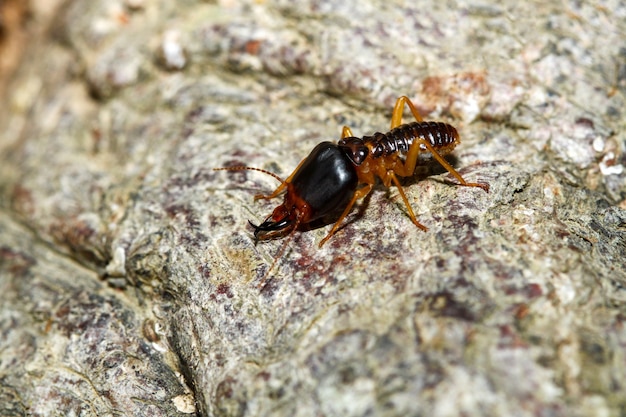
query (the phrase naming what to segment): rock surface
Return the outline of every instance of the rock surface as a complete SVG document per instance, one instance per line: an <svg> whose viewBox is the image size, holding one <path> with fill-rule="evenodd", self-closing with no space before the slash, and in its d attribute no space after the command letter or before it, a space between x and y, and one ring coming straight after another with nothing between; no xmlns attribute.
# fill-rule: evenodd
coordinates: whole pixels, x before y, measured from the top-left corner
<svg viewBox="0 0 626 417"><path fill-rule="evenodd" d="M501 1L498 5L440 2L420 7L404 1L264 1L170 2L155 0L97 1L71 0L41 12L33 2L30 39L14 77L4 80L0 133L0 415L403 416L618 416L626 410L626 144L626 49L626 5L614 0L599 4ZM295 234L269 274L265 287L258 288L285 240L255 243L246 220L261 221L278 202L253 201L254 194L271 192L277 181L260 173L212 171L214 167L244 164L270 170L285 178L319 141L338 139L344 124L360 135L387 130L394 99L406 93L427 118L457 125L463 139L450 160L468 181L488 181L491 191L454 186L454 178L433 164L403 184L414 211L429 231L419 231L410 221L396 188L377 187L322 249L317 247L330 225Z"/></svg>

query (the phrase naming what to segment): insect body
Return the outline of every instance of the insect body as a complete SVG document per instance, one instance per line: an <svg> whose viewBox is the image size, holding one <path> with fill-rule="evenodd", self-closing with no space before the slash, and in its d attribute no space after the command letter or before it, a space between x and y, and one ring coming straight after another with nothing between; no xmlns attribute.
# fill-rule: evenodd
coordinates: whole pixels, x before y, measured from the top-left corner
<svg viewBox="0 0 626 417"><path fill-rule="evenodd" d="M390 131L360 138L354 136L350 128L345 125L338 143L324 142L317 145L288 178L284 181L274 174L261 169L242 166L223 168L217 170L258 170L281 180L281 184L271 195L258 195L254 199L272 199L286 191L284 201L259 225L253 225L255 238L262 240L284 236L290 234L301 226L343 210L326 237L319 243L320 247L336 233L344 218L348 215L356 201L369 195L378 177L387 188L394 183L405 204L411 221L420 229L427 230L416 218L398 178L412 176L420 154L428 152L464 186L481 188L487 192L490 186L485 183L469 183L441 156L447 154L460 142L457 130L451 125L438 122L424 122L414 105L405 95L397 99L393 112ZM417 122L401 124L404 105L408 105Z"/></svg>

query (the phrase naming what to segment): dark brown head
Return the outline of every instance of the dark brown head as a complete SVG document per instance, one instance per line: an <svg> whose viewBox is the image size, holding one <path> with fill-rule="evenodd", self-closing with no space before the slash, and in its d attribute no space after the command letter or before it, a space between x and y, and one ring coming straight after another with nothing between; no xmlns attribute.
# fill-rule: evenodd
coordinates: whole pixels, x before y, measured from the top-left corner
<svg viewBox="0 0 626 417"><path fill-rule="evenodd" d="M283 203L276 208L259 226L250 223L255 229L255 238L262 240L284 236L294 230L301 224L306 224L322 218L344 208L354 195L358 181L358 177L354 163L344 149L331 142L323 142L315 147L294 173L286 182L287 192Z"/></svg>

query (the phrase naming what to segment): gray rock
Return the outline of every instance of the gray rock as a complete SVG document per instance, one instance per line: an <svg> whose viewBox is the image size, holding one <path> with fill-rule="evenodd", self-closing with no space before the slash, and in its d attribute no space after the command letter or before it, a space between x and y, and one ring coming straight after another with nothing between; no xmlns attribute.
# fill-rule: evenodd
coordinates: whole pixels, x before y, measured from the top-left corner
<svg viewBox="0 0 626 417"><path fill-rule="evenodd" d="M626 91L624 3L615 2L600 6L543 2L472 5L456 3L274 1L243 2L71 1L49 15L34 9L33 29L20 66L4 90L0 123L0 415L413 416L616 416L626 408L626 315L626 173L624 109ZM491 191L456 186L453 176L429 162L403 186L418 220L430 229L424 233L412 224L396 188L376 187L325 246L316 247L331 226L294 233L293 239L255 243L247 221L261 222L280 201L253 201L254 194L271 192L278 183L262 173L213 171L217 167L242 164L266 169L286 178L319 141L338 139L344 124L358 136L388 129L392 105L399 95L409 95L426 118L455 124L463 140L449 160L468 181L488 181Z"/></svg>

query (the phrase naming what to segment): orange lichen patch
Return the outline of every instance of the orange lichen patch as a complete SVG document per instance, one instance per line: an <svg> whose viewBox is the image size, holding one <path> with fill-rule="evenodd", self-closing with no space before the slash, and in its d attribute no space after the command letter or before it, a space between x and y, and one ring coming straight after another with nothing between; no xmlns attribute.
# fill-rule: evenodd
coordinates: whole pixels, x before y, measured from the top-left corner
<svg viewBox="0 0 626 417"><path fill-rule="evenodd" d="M5 83L15 69L21 57L26 41L26 31L24 27L24 23L29 13L28 6L28 2L17 0L7 0L0 3L0 95L2 95Z"/></svg>
<svg viewBox="0 0 626 417"><path fill-rule="evenodd" d="M434 76L425 78L422 82L421 91L417 92L416 102L420 102L420 109L425 113L448 114L456 118L462 119L466 122L470 122L478 117L482 109L488 102L491 90L484 71L478 72L464 72L446 76Z"/></svg>
<svg viewBox="0 0 626 417"><path fill-rule="evenodd" d="M22 215L28 216L32 216L35 212L35 203L32 194L31 190L19 184L14 186L11 198L12 199L11 204L12 208L18 213Z"/></svg>
<svg viewBox="0 0 626 417"><path fill-rule="evenodd" d="M245 52L251 55L258 55L261 45L262 42L259 40L249 40L249 41L245 43Z"/></svg>

